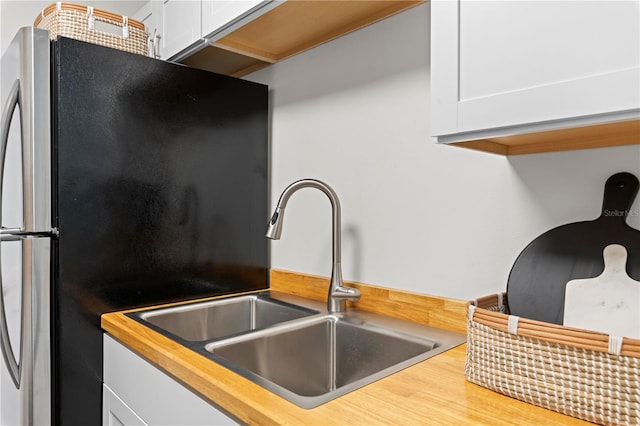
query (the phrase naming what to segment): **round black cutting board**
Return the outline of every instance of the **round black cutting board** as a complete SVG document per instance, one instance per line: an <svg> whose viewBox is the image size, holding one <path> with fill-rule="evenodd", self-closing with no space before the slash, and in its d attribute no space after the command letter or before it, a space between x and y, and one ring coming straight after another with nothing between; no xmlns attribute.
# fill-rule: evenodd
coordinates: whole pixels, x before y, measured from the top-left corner
<svg viewBox="0 0 640 426"><path fill-rule="evenodd" d="M510 273L507 285L508 306L512 315L558 324L562 324L564 312L565 288L568 281L581 278L593 278L598 276L604 271L603 249L610 244L619 244L625 247L628 253L626 270L629 276L636 280L640 280L640 232L625 223L639 188L638 179L631 173L621 172L610 177L605 185L601 216L595 220L566 224L546 232L535 239L524 249L515 262Z"/></svg>

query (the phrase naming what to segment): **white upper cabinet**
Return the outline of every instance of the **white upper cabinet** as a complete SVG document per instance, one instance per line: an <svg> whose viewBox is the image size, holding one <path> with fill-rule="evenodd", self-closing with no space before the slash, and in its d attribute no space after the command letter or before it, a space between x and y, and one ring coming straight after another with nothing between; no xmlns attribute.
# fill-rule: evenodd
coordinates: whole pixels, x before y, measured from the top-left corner
<svg viewBox="0 0 640 426"><path fill-rule="evenodd" d="M181 62L192 67L239 77L324 43L390 16L421 4L427 0L369 1L317 1L255 0L151 0L135 17L146 24L151 40L155 42L155 57Z"/></svg>
<svg viewBox="0 0 640 426"><path fill-rule="evenodd" d="M149 56L153 57L160 58L160 43L162 31L162 1L148 1L132 18L144 23L147 32L149 36Z"/></svg>
<svg viewBox="0 0 640 426"><path fill-rule="evenodd" d="M154 57L173 60L181 60L195 53L239 26L247 23L274 7L280 4L285 0L151 0L140 9L134 18L144 22L150 37L150 44L154 51Z"/></svg>
<svg viewBox="0 0 640 426"><path fill-rule="evenodd" d="M163 33L160 42L160 49L163 58L171 58L184 49L187 48L201 39L202 30L201 19L201 0L163 0L162 13Z"/></svg>
<svg viewBox="0 0 640 426"><path fill-rule="evenodd" d="M252 14L252 12L272 2L272 0L202 0L202 33L203 37L211 37L227 29L231 25L244 17Z"/></svg>
<svg viewBox="0 0 640 426"><path fill-rule="evenodd" d="M532 1L432 0L432 9L432 133L442 142L456 142L637 119L640 115L640 1Z"/></svg>

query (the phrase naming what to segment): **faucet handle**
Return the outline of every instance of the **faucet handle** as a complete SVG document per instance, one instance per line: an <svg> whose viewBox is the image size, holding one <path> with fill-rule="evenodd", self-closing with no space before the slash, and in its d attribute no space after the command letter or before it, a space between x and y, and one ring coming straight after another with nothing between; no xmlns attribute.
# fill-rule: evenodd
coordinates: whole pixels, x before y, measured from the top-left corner
<svg viewBox="0 0 640 426"><path fill-rule="evenodd" d="M338 286L332 291L331 296L332 298L342 300L348 300L353 302L357 302L361 297L361 293L358 289L341 285L343 286Z"/></svg>
<svg viewBox="0 0 640 426"><path fill-rule="evenodd" d="M357 302L360 298L361 294L358 289L353 288L342 285L334 285L336 286L331 286L328 297L327 306L328 310L333 313L344 312L346 311L346 301Z"/></svg>

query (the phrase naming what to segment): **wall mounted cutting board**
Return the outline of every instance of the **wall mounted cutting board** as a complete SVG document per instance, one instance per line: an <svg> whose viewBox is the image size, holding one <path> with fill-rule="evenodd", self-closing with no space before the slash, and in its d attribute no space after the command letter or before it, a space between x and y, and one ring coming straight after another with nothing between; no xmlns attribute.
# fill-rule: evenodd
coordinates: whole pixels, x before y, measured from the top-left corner
<svg viewBox="0 0 640 426"><path fill-rule="evenodd" d="M507 285L508 302L511 314L542 321L559 324L563 323L565 292L566 285L570 280L598 277L604 271L603 251L608 245L619 244L625 247L628 253L626 272L633 280L640 280L640 231L629 226L626 221L639 187L638 179L631 173L622 172L611 176L605 184L601 216L594 220L567 224L550 230L534 239L522 252L516 260L510 273Z"/></svg>
<svg viewBox="0 0 640 426"><path fill-rule="evenodd" d="M624 246L616 244L605 247L603 254L605 268L603 273L597 277L589 279L578 279L569 281L566 285L564 311L564 325L574 327L601 332L613 335L640 339L640 281L633 280L626 274L627 252Z"/></svg>

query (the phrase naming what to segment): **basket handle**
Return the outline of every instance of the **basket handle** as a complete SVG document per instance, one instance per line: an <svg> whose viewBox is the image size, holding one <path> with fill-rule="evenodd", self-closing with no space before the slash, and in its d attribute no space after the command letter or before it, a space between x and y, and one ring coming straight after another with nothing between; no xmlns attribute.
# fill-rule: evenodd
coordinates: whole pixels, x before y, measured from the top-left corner
<svg viewBox="0 0 640 426"><path fill-rule="evenodd" d="M118 25L114 24L98 15L94 14L94 7L90 6L87 6L88 24L88 29L92 31L98 31L96 28L96 16L98 21L103 23L109 26L116 26L121 32L122 38L127 39L129 38L129 20L127 16L122 16L122 24ZM105 27L103 26L100 30L104 32L115 33L114 31L110 31L111 27Z"/></svg>
<svg viewBox="0 0 640 426"><path fill-rule="evenodd" d="M88 20L88 29L91 30L95 30L95 23L94 8L91 6L87 6Z"/></svg>

